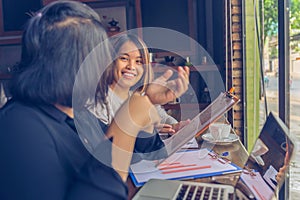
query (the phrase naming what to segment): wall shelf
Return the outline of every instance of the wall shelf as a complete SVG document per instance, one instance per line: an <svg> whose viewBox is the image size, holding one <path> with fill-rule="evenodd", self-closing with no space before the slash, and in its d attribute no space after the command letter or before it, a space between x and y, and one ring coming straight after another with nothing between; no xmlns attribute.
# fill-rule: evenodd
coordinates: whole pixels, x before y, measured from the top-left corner
<svg viewBox="0 0 300 200"><path fill-rule="evenodd" d="M211 71L216 71L218 70L218 66L216 65L200 65L196 66L191 66L190 69L191 72L195 72L208 71L208 72ZM166 71L166 69L170 69L177 70L178 66L168 66L160 64L155 64L157 65L153 66L153 71L156 73L161 73Z"/></svg>

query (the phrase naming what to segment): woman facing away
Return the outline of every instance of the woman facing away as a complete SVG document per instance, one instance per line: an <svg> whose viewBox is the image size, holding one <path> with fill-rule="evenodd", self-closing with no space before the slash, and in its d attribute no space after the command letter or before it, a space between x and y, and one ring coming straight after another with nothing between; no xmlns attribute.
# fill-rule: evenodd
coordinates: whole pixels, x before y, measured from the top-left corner
<svg viewBox="0 0 300 200"><path fill-rule="evenodd" d="M162 76L158 78L157 82L172 86L173 90L158 84L152 83L148 85L143 96L135 92L120 108L106 131L97 135L99 153L105 154L109 162L105 163L101 162L84 146L94 141L82 137L76 124L76 119L72 96L76 77L82 63L95 47L107 39L106 31L99 20L98 14L84 4L74 1L56 1L46 6L30 19L22 36L22 55L20 65L12 81L12 97L0 111L0 199L44 200L77 199L127 199L127 188L124 182L128 175L128 169L133 152L135 141L139 132L152 133L155 125L159 120L154 104L163 104L173 100L187 90L189 70L180 68L177 79L168 81L173 72L168 71ZM104 44L100 47L104 50L100 58L110 58L109 46Z"/></svg>
<svg viewBox="0 0 300 200"><path fill-rule="evenodd" d="M94 114L105 124L110 124L115 114L119 108L131 95L136 88L142 94L145 90L145 86L153 80L153 71L149 61L149 54L148 49L144 42L138 37L132 34L123 33L113 37L112 40L112 45L115 52L115 58L113 62L104 72L99 84L97 92L98 99L97 100L97 106L91 109ZM174 118L166 113L166 111L159 105L155 106L161 118L161 123L156 126L160 133L166 133L173 134L177 132L180 128L188 123L188 121L183 121L179 122Z"/></svg>

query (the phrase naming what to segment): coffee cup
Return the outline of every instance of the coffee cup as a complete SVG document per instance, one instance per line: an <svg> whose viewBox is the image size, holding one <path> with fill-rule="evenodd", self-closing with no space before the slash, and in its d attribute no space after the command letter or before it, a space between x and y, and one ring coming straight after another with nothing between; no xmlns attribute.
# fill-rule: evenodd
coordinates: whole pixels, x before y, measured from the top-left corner
<svg viewBox="0 0 300 200"><path fill-rule="evenodd" d="M215 122L216 123L212 123L209 127L209 130L212 136L215 140L221 140L227 138L228 138L229 135L231 131L231 126L230 124Z"/></svg>

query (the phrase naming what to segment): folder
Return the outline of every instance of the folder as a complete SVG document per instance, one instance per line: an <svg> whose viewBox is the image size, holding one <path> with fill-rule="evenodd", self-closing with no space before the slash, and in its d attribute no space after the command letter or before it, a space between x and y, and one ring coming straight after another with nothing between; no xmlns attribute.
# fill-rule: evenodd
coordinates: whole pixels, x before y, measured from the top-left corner
<svg viewBox="0 0 300 200"><path fill-rule="evenodd" d="M180 151L175 153L158 166L156 161L143 160L137 163L131 165L129 174L135 186L139 187L145 184L149 180L154 178L161 179L177 180L190 179L200 178L213 176L239 172L243 169L227 160L224 160L220 157L211 155L216 155L215 153L207 149L200 149L198 150L190 150Z"/></svg>

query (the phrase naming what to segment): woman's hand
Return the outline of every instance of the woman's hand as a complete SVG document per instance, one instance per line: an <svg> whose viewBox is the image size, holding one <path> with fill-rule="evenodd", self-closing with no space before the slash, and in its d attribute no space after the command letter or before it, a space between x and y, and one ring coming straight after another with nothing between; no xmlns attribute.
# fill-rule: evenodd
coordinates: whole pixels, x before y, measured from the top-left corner
<svg viewBox="0 0 300 200"><path fill-rule="evenodd" d="M285 178L285 174L287 169L287 165L285 165L279 169L279 171L275 177L275 178L277 182L277 183L281 182L282 179Z"/></svg>
<svg viewBox="0 0 300 200"><path fill-rule="evenodd" d="M154 127L160 132L158 133L167 133L171 135L172 135L178 132L181 128L190 123L190 120L189 119L185 121L181 121L177 123L173 124L159 124Z"/></svg>
<svg viewBox="0 0 300 200"><path fill-rule="evenodd" d="M289 150L288 148L288 144L286 147L286 153L284 161L284 165L280 168L278 174L277 172L276 178L275 176L277 182L279 182L284 178L285 178L287 168L290 158Z"/></svg>
<svg viewBox="0 0 300 200"><path fill-rule="evenodd" d="M157 124L155 127L159 133L166 133L171 134L171 135L175 133L175 130L174 130L172 125L168 124Z"/></svg>
<svg viewBox="0 0 300 200"><path fill-rule="evenodd" d="M173 80L169 80L169 79L173 74L172 70L167 70L164 74L155 80L148 86L146 90L146 94L149 98L152 103L154 104L158 104L162 105L172 101L174 101L175 98L180 97L183 93L187 91L189 82L189 76L190 72L188 67L184 66L186 67L178 67L178 76L177 78Z"/></svg>
<svg viewBox="0 0 300 200"><path fill-rule="evenodd" d="M187 120L178 122L179 123L173 124L172 125L172 126L175 131L176 134L181 128L182 128L188 124L190 123L190 119Z"/></svg>

